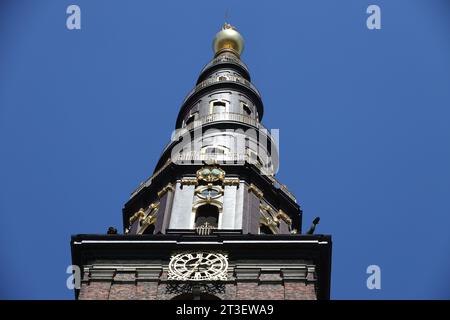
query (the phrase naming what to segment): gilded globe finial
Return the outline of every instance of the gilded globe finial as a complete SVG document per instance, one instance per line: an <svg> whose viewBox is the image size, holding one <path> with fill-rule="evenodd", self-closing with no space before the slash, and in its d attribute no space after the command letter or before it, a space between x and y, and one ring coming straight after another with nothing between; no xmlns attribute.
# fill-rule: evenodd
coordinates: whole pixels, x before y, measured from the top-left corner
<svg viewBox="0 0 450 320"><path fill-rule="evenodd" d="M239 57L243 51L244 47L244 40L240 33L236 29L236 28L229 24L225 23L220 31L216 35L213 42L213 48L215 55L217 55L225 51L229 51L234 53Z"/></svg>

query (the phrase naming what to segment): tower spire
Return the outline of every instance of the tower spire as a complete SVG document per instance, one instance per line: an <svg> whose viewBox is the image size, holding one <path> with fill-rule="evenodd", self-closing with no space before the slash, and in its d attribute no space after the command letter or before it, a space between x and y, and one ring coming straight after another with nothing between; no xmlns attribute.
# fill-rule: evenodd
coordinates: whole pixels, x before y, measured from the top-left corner
<svg viewBox="0 0 450 320"><path fill-rule="evenodd" d="M239 57L244 49L244 37L230 24L226 22L213 40L214 57L202 69L195 85L181 104L172 137L161 154L152 176L140 184L123 207L124 236L111 229L108 235L76 235L71 239L73 265L81 267L81 288L76 290L78 299L264 299L328 299L330 290L331 236L316 234L302 234L302 211L294 196L274 176L278 169L279 155L277 139L262 124L264 107L260 93L252 82L248 68Z"/></svg>

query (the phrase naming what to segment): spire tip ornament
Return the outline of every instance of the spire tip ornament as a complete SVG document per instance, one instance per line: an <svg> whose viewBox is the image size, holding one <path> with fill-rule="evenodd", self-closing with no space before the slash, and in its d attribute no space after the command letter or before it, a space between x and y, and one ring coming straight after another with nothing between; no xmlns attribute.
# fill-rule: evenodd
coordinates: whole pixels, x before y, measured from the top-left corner
<svg viewBox="0 0 450 320"><path fill-rule="evenodd" d="M230 24L225 22L221 30L216 35L213 41L213 49L216 56L225 51L234 53L235 55L239 57L243 51L244 47L244 40L240 33L236 29L235 27Z"/></svg>

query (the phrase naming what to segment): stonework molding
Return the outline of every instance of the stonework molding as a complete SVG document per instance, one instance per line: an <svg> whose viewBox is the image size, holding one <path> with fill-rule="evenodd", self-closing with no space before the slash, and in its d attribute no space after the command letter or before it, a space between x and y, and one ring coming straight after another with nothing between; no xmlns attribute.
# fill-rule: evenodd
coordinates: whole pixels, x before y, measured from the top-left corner
<svg viewBox="0 0 450 320"><path fill-rule="evenodd" d="M234 270L235 277L237 282L244 281L258 281L261 272L261 268L246 268L236 267Z"/></svg>
<svg viewBox="0 0 450 320"><path fill-rule="evenodd" d="M223 208L223 204L221 200L219 199L214 199L210 198L202 199L201 198L194 202L194 203L192 207L193 211L197 210L200 206L207 204L213 205L217 207L218 208L220 213L221 213Z"/></svg>
<svg viewBox="0 0 450 320"><path fill-rule="evenodd" d="M307 276L307 280L310 281L316 281L316 267L313 265L309 265L307 268L308 271Z"/></svg>
<svg viewBox="0 0 450 320"><path fill-rule="evenodd" d="M83 283L88 283L90 278L89 268L88 270L88 268L84 268L84 269L81 281Z"/></svg>
<svg viewBox="0 0 450 320"><path fill-rule="evenodd" d="M136 273L134 272L116 272L114 276L113 281L114 283L127 284L135 284L136 282Z"/></svg>
<svg viewBox="0 0 450 320"><path fill-rule="evenodd" d="M94 281L112 281L115 275L116 271L115 269L90 269L89 272L89 280Z"/></svg>
<svg viewBox="0 0 450 320"><path fill-rule="evenodd" d="M159 281L160 278L162 273L162 267L159 268L155 267L156 268L137 269L136 273L137 275L136 281Z"/></svg>
<svg viewBox="0 0 450 320"><path fill-rule="evenodd" d="M308 270L306 266L302 268L292 269L283 269L281 270L283 279L285 281L302 281L307 280L308 272Z"/></svg>

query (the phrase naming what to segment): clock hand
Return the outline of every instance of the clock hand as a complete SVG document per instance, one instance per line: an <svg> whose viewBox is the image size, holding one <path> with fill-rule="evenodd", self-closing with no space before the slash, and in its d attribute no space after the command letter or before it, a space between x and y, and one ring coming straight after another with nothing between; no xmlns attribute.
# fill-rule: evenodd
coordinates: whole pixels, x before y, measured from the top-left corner
<svg viewBox="0 0 450 320"><path fill-rule="evenodd" d="M190 277L194 271L198 270L198 267L200 263L198 260L194 265L193 269L189 271L188 272L188 277ZM192 266L192 265L193 264L189 265Z"/></svg>

